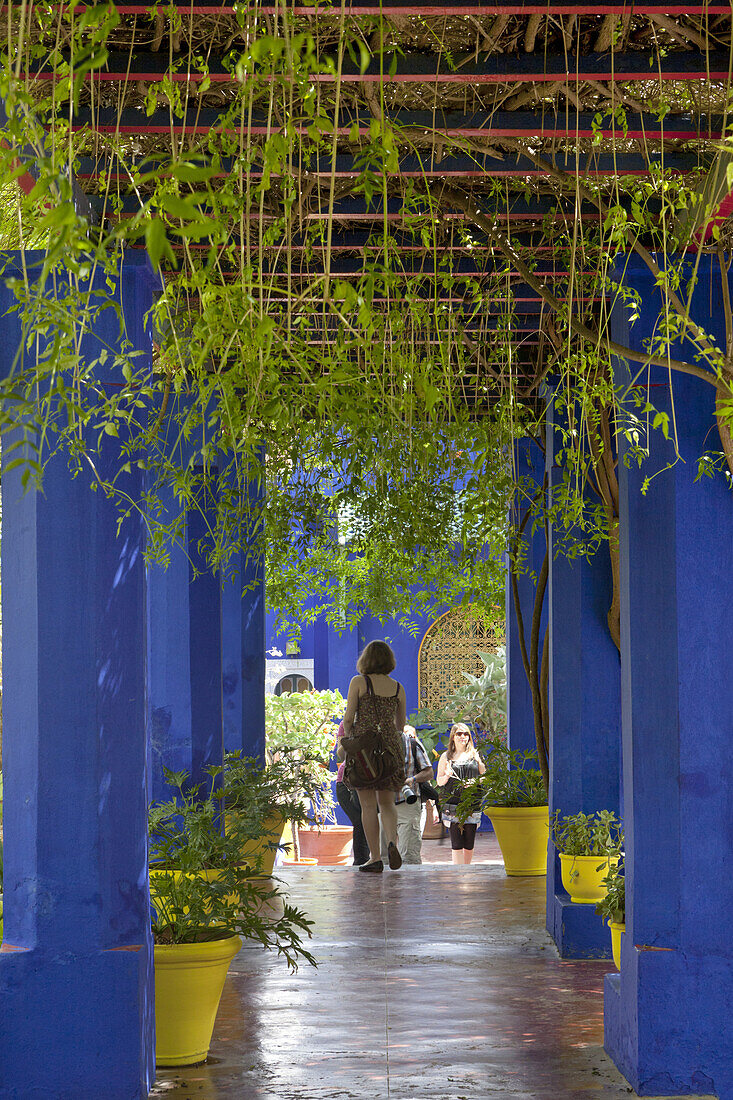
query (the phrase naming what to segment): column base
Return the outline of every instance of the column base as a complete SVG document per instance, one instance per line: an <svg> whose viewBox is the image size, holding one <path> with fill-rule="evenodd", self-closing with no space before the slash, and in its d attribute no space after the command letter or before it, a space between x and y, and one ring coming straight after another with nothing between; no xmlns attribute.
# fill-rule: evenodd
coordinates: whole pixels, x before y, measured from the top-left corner
<svg viewBox="0 0 733 1100"><path fill-rule="evenodd" d="M639 1096L715 1095L723 1100L733 1098L733 1038L730 1027L731 995L733 988L733 959L713 956L697 956L675 951L622 943L622 973L606 975L604 987L604 1044L606 1052Z"/></svg>
<svg viewBox="0 0 733 1100"><path fill-rule="evenodd" d="M5 944L0 952L0 999L4 1023L0 1033L0 1097L23 1100L45 1096L65 1100L132 1100L146 1098L154 1080L154 993L151 949L147 946L94 952L89 955L8 948Z"/></svg>
<svg viewBox="0 0 733 1100"><path fill-rule="evenodd" d="M608 959L612 957L610 933L607 924L595 911L595 905L574 903L567 894L554 896L554 901L549 908L548 930L556 945L561 958L574 959Z"/></svg>

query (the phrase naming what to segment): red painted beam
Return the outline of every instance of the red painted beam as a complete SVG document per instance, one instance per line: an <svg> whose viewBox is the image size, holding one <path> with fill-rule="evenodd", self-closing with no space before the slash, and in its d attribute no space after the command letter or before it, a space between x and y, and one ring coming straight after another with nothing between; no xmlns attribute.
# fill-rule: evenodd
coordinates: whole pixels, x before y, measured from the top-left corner
<svg viewBox="0 0 733 1100"><path fill-rule="evenodd" d="M520 166L507 168L501 165L495 168L463 171L442 170L438 162L431 168L384 173L390 178L413 178L418 179L431 178L484 179L492 177L513 178L545 178L548 173L540 168L524 168ZM618 176L647 176L651 173L648 168L615 170L610 168L595 169L591 167L582 171L582 178L614 178ZM353 179L363 174L355 169L351 171L335 171L307 169L302 172L303 177L325 179L336 178ZM113 170L106 174L112 185L116 182L129 186L130 180L128 173ZM99 172L79 172L75 177L80 180L98 179ZM263 171L255 167L248 170L247 175L252 179L260 179ZM229 172L212 174L212 179L228 178ZM278 173L272 172L270 177L279 178ZM683 171L673 168L672 172ZM381 178L382 173L374 173Z"/></svg>
<svg viewBox="0 0 733 1100"><path fill-rule="evenodd" d="M442 72L429 74L407 73L386 74L372 73L341 73L342 84L405 84L474 86L537 83L560 83L571 86L590 81L621 82L637 82L645 80L686 82L695 81L727 81L729 76L728 66L695 71L650 69L648 75L610 66L607 71L583 67L583 60L571 58L572 70L565 72L546 72L540 67L542 63L539 59L537 71L510 73L476 73ZM183 84L197 84L205 79L211 84L242 84L232 74L224 72L203 73L198 71L164 72L151 70L134 72L95 70L84 74L83 81L98 83L136 83L153 84L165 81ZM21 78L55 82L62 77L50 69L34 73L20 73ZM336 80L334 73L314 73L309 76L309 82L330 84ZM258 76L257 80L266 83L271 82L274 77Z"/></svg>
<svg viewBox="0 0 733 1100"><path fill-rule="evenodd" d="M397 14L412 16L432 17L461 16L465 17L503 14L519 16L572 14L586 16L614 14L621 18L624 14L647 15L731 15L731 6L719 0L686 4L670 0L643 0L627 4L615 3L611 0L601 3L574 3L570 0L544 3L493 3L479 2L459 3L448 0L444 3L403 3L386 0L360 0L345 3L346 17L375 16ZM277 4L269 0L263 0L254 7L258 14L281 15L284 8L289 14L300 17L327 17L341 19L341 7L337 0L333 5L321 4ZM173 0L172 6L183 16L223 14L234 15L239 6L226 1L220 4L188 2L184 0ZM117 0L116 7L121 15L150 15L151 4L134 0ZM66 5L53 4L53 8L65 8ZM79 4L76 11L84 10L85 5Z"/></svg>
<svg viewBox="0 0 733 1100"><path fill-rule="evenodd" d="M613 126L604 121L596 131L591 126L554 125L552 118L546 128L542 120L535 125L517 126L483 126L455 128L450 127L429 129L405 125L404 129L414 141L416 129L426 136L444 134L448 137L482 139L545 137L567 140L615 136L628 140L709 141L722 139L723 133L719 128L706 130L689 125L684 128L656 124L644 129L629 128L624 133L618 125ZM101 123L91 128L99 133L139 135L204 135L211 129L204 125L189 124L172 121L167 124L146 124L142 116L138 124ZM238 129L230 128L216 131L252 137L267 137L280 131L280 127L255 125ZM353 133L353 126L342 126L335 131L346 139ZM359 137L370 138L370 127L356 124ZM306 137L308 127L295 127L293 132ZM72 129L77 131L87 128L87 123L72 123Z"/></svg>

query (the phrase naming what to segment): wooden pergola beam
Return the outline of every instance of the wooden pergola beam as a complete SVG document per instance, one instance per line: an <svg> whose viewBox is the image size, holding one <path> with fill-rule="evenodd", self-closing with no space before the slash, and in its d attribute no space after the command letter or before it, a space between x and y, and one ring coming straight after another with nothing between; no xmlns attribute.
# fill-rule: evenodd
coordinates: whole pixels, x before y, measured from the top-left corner
<svg viewBox="0 0 733 1100"><path fill-rule="evenodd" d="M344 83L394 84L407 83L461 85L520 83L559 83L575 85L591 80L612 82L721 80L727 82L730 65L729 52L678 51L661 56L638 50L620 54L590 53L575 57L562 54L498 54L476 61L473 54L466 58L455 58L453 66L449 66L436 54L412 54L403 57L386 53L381 61L375 58L363 74L350 59L344 59L340 77ZM118 83L136 81L155 83L165 80L180 83L198 83L205 79L212 83L237 83L236 77L220 58L211 58L205 71L195 68L171 72L168 55L139 50L133 53L111 52L104 67L84 74L85 81ZM57 79L57 74L40 62L28 69L29 75L46 80ZM337 78L334 70L309 75L310 81L332 83ZM271 79L255 73L253 79Z"/></svg>
<svg viewBox="0 0 733 1100"><path fill-rule="evenodd" d="M557 116L553 111L477 112L472 113L416 111L400 109L388 113L387 120L413 142L440 138L493 140L504 137L569 139L616 137L625 140L659 140L692 142L720 140L725 130L724 116L668 115L661 120L654 114L627 111L625 128L608 112L598 119L598 112L560 112ZM264 114L254 113L248 124L236 129L223 124L226 112L215 108L191 109L182 117L167 110L158 110L148 117L140 110L127 108L120 111L107 108L93 111L83 107L72 115L72 128L127 135L204 135L219 128L228 133L242 133L251 137L266 137L282 129ZM360 138L369 138L374 117L368 114L354 114L344 111L335 132L346 140L356 132ZM297 133L306 136L311 123L307 121L294 127Z"/></svg>

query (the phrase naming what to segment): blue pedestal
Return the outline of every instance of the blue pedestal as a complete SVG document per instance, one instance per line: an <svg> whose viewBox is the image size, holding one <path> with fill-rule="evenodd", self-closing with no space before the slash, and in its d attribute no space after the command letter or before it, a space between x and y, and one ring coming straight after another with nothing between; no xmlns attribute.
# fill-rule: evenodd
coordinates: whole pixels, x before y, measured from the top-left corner
<svg viewBox="0 0 733 1100"><path fill-rule="evenodd" d="M606 985L605 1046L610 1055L640 1095L711 1092L723 1097L733 1096L733 1036L730 1025L733 996L733 878L729 872L732 836L733 774L729 763L733 705L728 639L733 598L733 499L723 477L695 481L700 453L717 447L713 387L700 380L674 374L674 409L681 462L659 432L650 436L650 458L641 469L620 465L624 780L626 832L627 911L620 981ZM718 265L703 257L691 315L721 339L723 311ZM638 345L651 334L659 313L659 299L648 274L633 263L626 279L640 291L643 308L640 321L629 333L623 316L615 316L615 338ZM644 373L642 393L661 411L672 413L667 372L652 370L650 388ZM654 475L641 493L644 477ZM690 347L676 354L693 356Z"/></svg>
<svg viewBox="0 0 733 1100"><path fill-rule="evenodd" d="M551 894L548 889L548 930L556 944L561 957L576 959L603 959L612 957L609 927L596 913L593 905L574 903L560 885L558 873L555 883L555 892Z"/></svg>
<svg viewBox="0 0 733 1100"><path fill-rule="evenodd" d="M550 816L559 810L562 815L606 809L619 813L621 717L620 712L620 659L606 623L612 596L611 566L607 548L602 546L592 559L555 556L554 533L550 528L549 618L550 642L549 724L550 728ZM610 934L594 906L572 904L561 882L559 859L551 843L547 882L547 926L563 958L610 957ZM553 461L553 409L548 422L548 463ZM553 486L561 474L550 465L550 482Z"/></svg>
<svg viewBox="0 0 733 1100"><path fill-rule="evenodd" d="M147 874L144 524L135 512L117 527L119 512L103 492L93 492L84 473L73 479L66 456L51 457L45 471L43 493L22 490L21 469L3 469L3 501L4 815L5 845L4 942L0 960L0 999L4 1019L0 1033L0 1096L125 1100L147 1096L154 1074L152 955ZM141 322L151 303L154 283L150 269L133 261L122 270L118 293L131 343L150 359L151 345ZM96 320L94 333L82 342L82 358L88 360L121 343L117 313L107 309ZM101 477L112 478L126 460L120 451L126 439L106 436L93 458ZM8 369L20 336L13 317L3 317L2 367ZM142 474L135 468L115 481L118 489L140 499ZM13 299L2 286L2 312ZM108 375L100 381L113 387L117 379Z"/></svg>

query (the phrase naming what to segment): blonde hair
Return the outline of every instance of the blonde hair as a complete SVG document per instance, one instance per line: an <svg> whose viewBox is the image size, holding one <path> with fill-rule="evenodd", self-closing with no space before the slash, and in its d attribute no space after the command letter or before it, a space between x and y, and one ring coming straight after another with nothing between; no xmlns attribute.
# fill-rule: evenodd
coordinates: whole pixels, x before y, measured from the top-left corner
<svg viewBox="0 0 733 1100"><path fill-rule="evenodd" d="M471 756L476 759L480 759L474 744L472 734L469 726L466 723L460 722L453 725L450 731L447 752L447 759L450 760L454 759L456 755L455 737L457 733L464 733L468 734L469 740L469 744L465 751Z"/></svg>
<svg viewBox="0 0 733 1100"><path fill-rule="evenodd" d="M368 643L356 662L356 669L361 675L378 674L388 674L397 666L393 651L385 641L377 640Z"/></svg>

